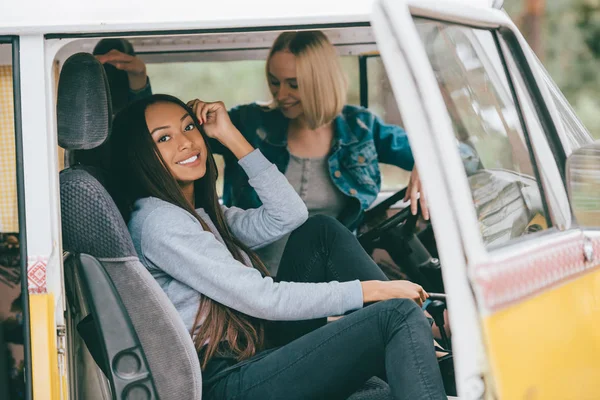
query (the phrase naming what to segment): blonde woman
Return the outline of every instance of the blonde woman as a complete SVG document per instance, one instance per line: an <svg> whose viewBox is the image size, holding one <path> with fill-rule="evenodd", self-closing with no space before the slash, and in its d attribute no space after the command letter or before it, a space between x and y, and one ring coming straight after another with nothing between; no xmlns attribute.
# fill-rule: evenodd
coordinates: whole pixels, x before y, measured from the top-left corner
<svg viewBox="0 0 600 400"><path fill-rule="evenodd" d="M417 208L417 196L420 191L420 183L406 133L401 127L385 123L365 108L347 105L347 82L335 49L324 34L318 30L281 33L271 47L266 66L266 77L274 100L266 107L255 103L236 107L229 112L231 120L253 146L259 149L287 178L308 207L310 215L323 214L336 218L351 229L357 226L362 212L372 204L380 190L381 182L379 162L395 165L412 172L407 195L412 201L413 213ZM212 148L226 156L224 203L246 209L260 207L261 201L249 183L247 177L232 157L217 145ZM271 271L276 272L286 241L286 237L259 252ZM424 217L429 218L423 193L420 197Z"/></svg>

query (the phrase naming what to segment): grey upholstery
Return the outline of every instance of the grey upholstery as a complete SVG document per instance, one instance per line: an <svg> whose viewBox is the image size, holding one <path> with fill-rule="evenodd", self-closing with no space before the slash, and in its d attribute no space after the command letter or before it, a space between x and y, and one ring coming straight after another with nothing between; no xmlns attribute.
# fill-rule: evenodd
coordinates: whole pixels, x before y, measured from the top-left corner
<svg viewBox="0 0 600 400"><path fill-rule="evenodd" d="M143 266L138 259L126 226L116 206L102 183L102 172L86 166L77 166L61 171L60 178L63 249L72 253L92 255L99 260L112 281L125 308L142 346L160 400L200 399L202 387L200 365L190 336L174 307L148 271ZM67 149L90 149L107 141L110 130L110 113L106 84L97 84L105 80L103 67L89 54L76 54L67 60L61 74L59 85L58 113L59 143Z"/></svg>
<svg viewBox="0 0 600 400"><path fill-rule="evenodd" d="M108 138L112 122L112 113L107 80L101 63L88 53L77 53L67 59L62 68L59 82L57 104L58 143L62 147L69 150L93 149L104 143Z"/></svg>
<svg viewBox="0 0 600 400"><path fill-rule="evenodd" d="M85 167L77 166L62 171L60 176L61 210L64 225L65 221L73 222L68 229L63 229L63 244L69 246L68 250L72 250L77 253L83 253L92 255L98 258L111 258L138 257L126 226L112 199L101 183L88 172L92 169ZM86 222L79 225L79 221Z"/></svg>

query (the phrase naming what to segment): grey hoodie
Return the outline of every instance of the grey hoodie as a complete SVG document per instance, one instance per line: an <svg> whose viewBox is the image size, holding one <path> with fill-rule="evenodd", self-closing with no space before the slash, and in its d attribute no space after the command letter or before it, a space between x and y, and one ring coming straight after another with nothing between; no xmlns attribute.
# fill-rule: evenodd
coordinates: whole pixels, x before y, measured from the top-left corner
<svg viewBox="0 0 600 400"><path fill-rule="evenodd" d="M250 261L245 257L246 265L236 260L224 244L213 223L203 209L196 210L212 231L205 231L197 220L188 212L165 201L151 197L138 200L128 226L136 249L141 261L154 277L177 309L187 328L191 330L198 309L201 296L207 296L220 303L251 316L268 320L303 320L342 314L348 311L361 308L363 304L362 289L359 281L319 283L274 282L271 277L262 277L259 271L248 267ZM256 191L263 204L260 208L247 210L223 207L226 222L234 236L253 250L268 245L303 224L307 218L307 208L282 173L257 150L238 161L249 177L249 182Z"/></svg>

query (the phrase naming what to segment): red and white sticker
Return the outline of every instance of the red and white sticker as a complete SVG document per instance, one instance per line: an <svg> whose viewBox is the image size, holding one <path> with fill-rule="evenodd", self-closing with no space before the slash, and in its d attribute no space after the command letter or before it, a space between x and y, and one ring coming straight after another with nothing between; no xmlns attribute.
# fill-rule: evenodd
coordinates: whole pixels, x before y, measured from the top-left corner
<svg viewBox="0 0 600 400"><path fill-rule="evenodd" d="M589 239L581 235L562 241L542 246L529 254L512 257L498 261L477 266L475 270L475 281L479 297L480 304L486 312L496 312L502 309L576 277L600 265L599 259L586 259L585 251L587 245L592 254L600 254L600 238Z"/></svg>
<svg viewBox="0 0 600 400"><path fill-rule="evenodd" d="M27 269L28 279L28 292L31 294L43 294L47 293L47 271L48 257L40 256L29 256L28 259L28 265Z"/></svg>

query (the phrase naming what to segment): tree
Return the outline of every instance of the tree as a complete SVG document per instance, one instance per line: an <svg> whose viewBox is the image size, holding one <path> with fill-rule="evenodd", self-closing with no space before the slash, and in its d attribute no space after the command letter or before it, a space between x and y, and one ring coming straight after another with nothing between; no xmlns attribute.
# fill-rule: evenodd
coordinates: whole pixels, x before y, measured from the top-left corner
<svg viewBox="0 0 600 400"><path fill-rule="evenodd" d="M542 61L544 57L543 42L543 36L542 32L543 28L543 22L545 14L545 0L526 0L525 5L525 11L521 19L522 33L534 51Z"/></svg>
<svg viewBox="0 0 600 400"><path fill-rule="evenodd" d="M574 108L578 116L594 136L600 138L600 74L600 0L514 0L505 2L505 9L518 26L561 90Z"/></svg>

